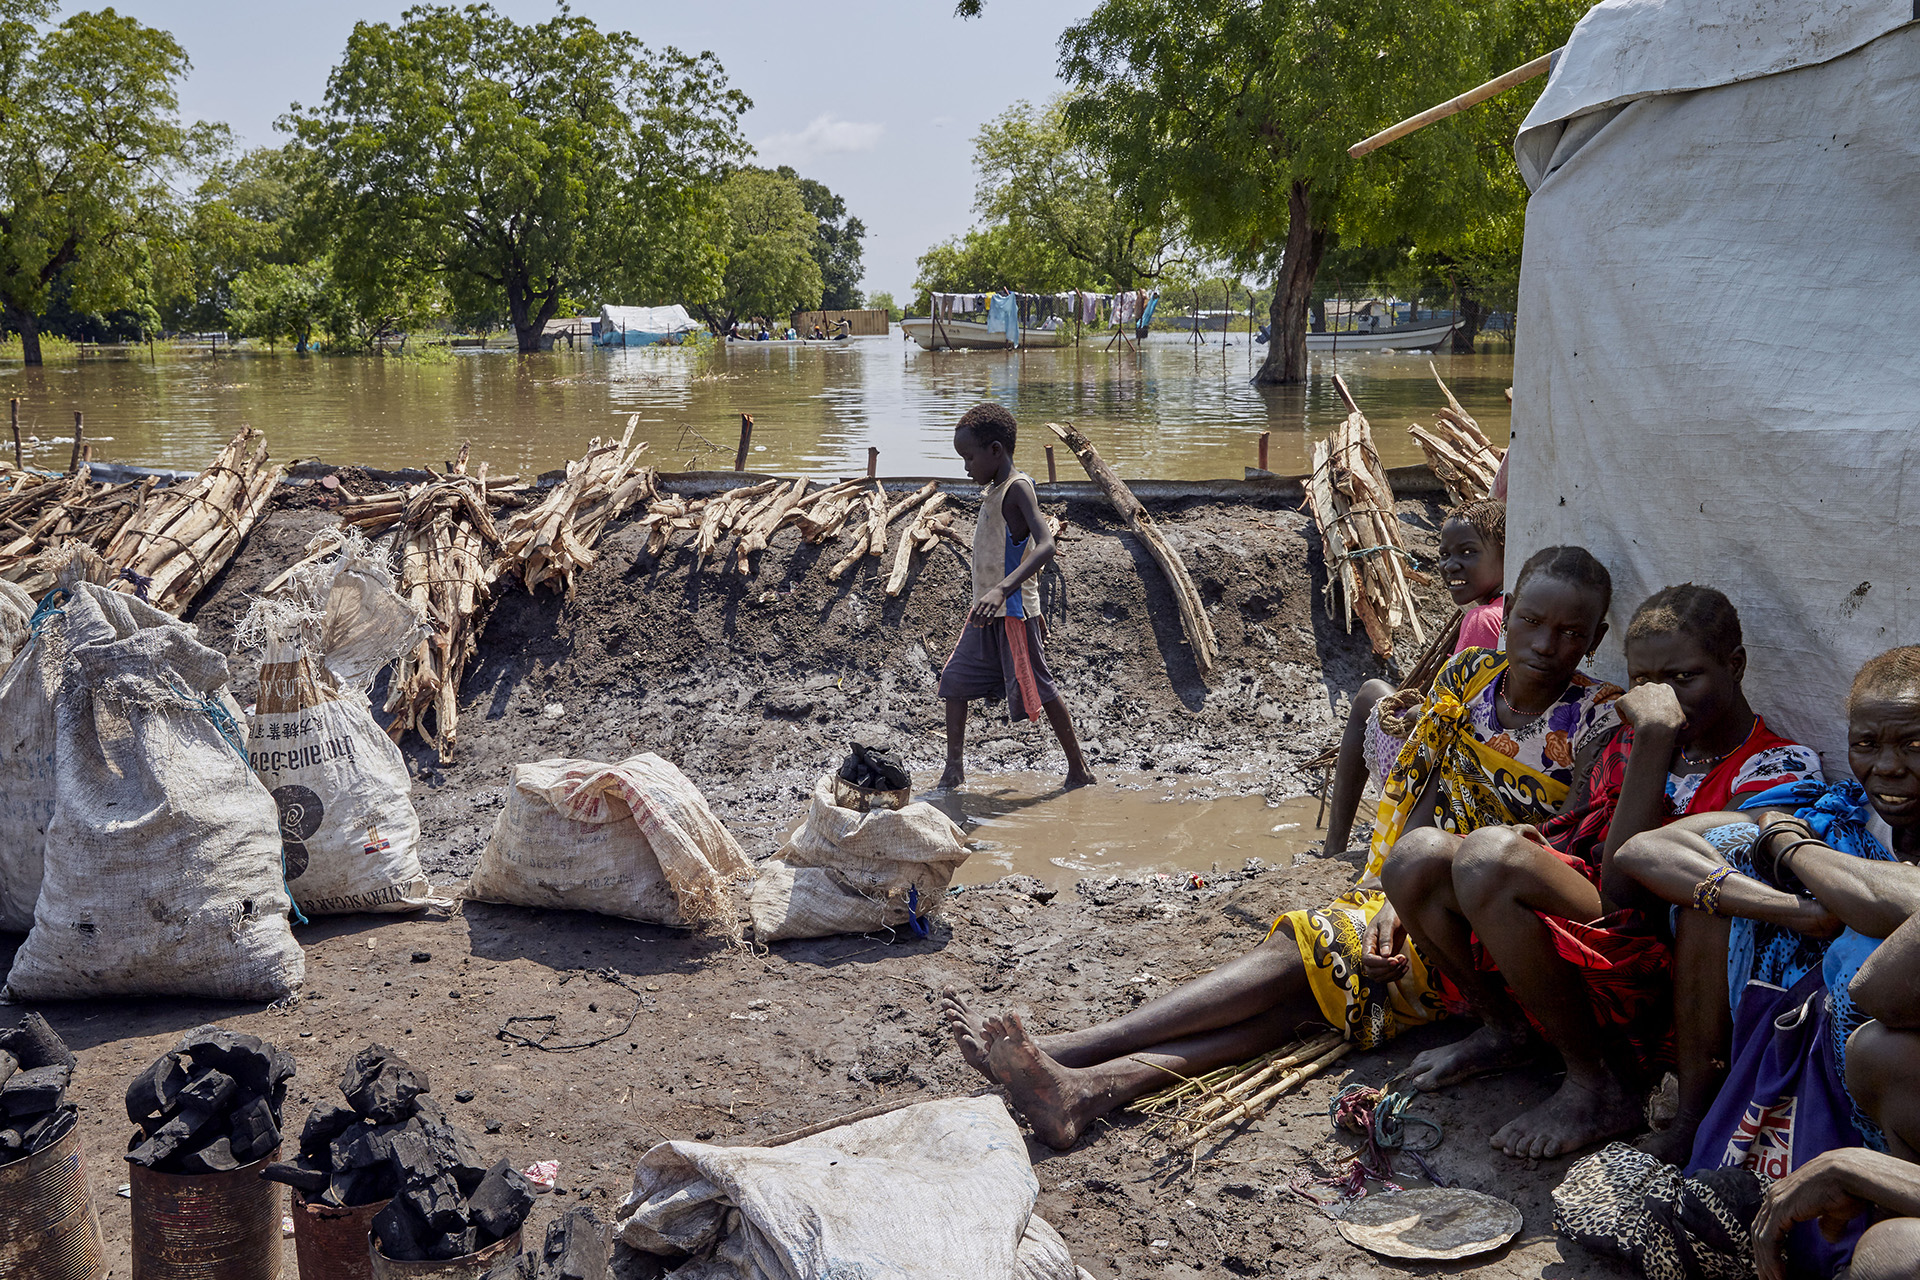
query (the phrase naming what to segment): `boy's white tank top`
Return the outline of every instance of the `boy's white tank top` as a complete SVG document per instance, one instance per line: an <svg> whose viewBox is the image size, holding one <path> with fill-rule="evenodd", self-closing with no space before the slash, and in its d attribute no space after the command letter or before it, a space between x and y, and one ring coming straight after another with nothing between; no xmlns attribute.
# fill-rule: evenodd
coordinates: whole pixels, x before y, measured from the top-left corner
<svg viewBox="0 0 1920 1280"><path fill-rule="evenodd" d="M1032 537L1020 543L1012 542L1003 510L1003 500L1010 487L1019 480L1031 479L1015 468L1004 482L987 486L983 491L973 544L972 566L974 603L978 602L1033 552ZM1001 614L1032 618L1042 616L1035 575L1023 582L1016 597L1001 606Z"/></svg>

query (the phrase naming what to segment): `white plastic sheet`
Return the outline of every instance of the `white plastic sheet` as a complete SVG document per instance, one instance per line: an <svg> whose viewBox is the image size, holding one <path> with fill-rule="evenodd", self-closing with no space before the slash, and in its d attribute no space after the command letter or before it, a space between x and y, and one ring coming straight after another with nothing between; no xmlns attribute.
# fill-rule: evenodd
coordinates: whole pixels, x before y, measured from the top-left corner
<svg viewBox="0 0 1920 1280"><path fill-rule="evenodd" d="M1609 1L1582 23L1517 145L1522 156L1544 138L1557 153L1529 203L1516 361L1507 563L1513 573L1533 550L1556 543L1585 544L1610 567L1615 581L1614 632L1602 654L1602 674L1624 675L1618 637L1636 602L1662 586L1689 580L1722 588L1740 609L1750 658L1749 697L1776 729L1820 749L1829 776L1845 773L1843 699L1854 672L1868 656L1920 638L1913 569L1920 560L1920 332L1904 313L1920 272L1920 42L1911 6L1834 6L1835 35L1820 35L1813 3L1751 5L1751 23L1699 24L1700 14L1732 12L1734 2ZM1750 77L1687 93L1659 90L1695 64ZM1614 112L1578 140L1553 114L1604 103ZM1620 89L1653 94L1624 103L1605 83L1621 74Z"/></svg>

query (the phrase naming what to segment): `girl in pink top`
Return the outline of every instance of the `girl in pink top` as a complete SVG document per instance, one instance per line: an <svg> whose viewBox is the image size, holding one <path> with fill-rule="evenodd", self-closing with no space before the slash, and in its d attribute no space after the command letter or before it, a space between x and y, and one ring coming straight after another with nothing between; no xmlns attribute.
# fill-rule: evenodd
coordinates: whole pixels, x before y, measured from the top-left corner
<svg viewBox="0 0 1920 1280"><path fill-rule="evenodd" d="M1455 626L1436 638L1416 664L1409 685L1397 691L1383 680L1369 680L1356 692L1338 753L1332 785L1328 831L1323 847L1326 853L1344 852L1369 773L1383 779L1406 741L1398 717L1422 706L1434 675L1447 658L1470 648L1502 650L1505 502L1486 499L1463 504L1448 513L1440 532L1438 562L1449 594L1462 611Z"/></svg>

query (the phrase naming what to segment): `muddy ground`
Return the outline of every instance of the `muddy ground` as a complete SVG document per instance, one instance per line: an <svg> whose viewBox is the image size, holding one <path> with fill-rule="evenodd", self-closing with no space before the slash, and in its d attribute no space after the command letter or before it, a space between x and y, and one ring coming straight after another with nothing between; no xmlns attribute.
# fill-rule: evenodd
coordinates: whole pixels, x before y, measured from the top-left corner
<svg viewBox="0 0 1920 1280"><path fill-rule="evenodd" d="M1088 881L1053 898L1017 878L955 894L931 937L848 937L776 944L765 954L610 918L469 904L448 919L336 916L300 929L309 971L302 997L278 1009L176 1000L112 1000L42 1008L81 1057L75 1089L115 1277L129 1275L129 1203L123 1198L124 1082L191 1026L215 1019L290 1047L301 1065L287 1119L334 1097L339 1066L368 1039L409 1053L487 1158L560 1161L560 1191L541 1198L532 1228L580 1200L610 1214L640 1153L664 1138L746 1142L899 1098L932 1098L981 1088L939 1023L935 993L948 984L1025 1011L1043 1031L1113 1016L1251 947L1283 908L1328 900L1350 880L1360 859L1342 854L1275 868L1225 866L1198 889L1170 879ZM683 551L647 560L638 530L617 526L569 601L503 586L466 684L456 759L409 747L427 871L441 885L468 874L501 807L512 764L557 755L607 759L652 749L681 765L754 856L770 854L849 739L895 744L927 786L944 752L935 677L961 625L969 580L963 553L946 545L920 563L903 598L887 599L876 560L839 584L824 575L841 552L780 535L752 578L692 569ZM1156 510L1206 598L1224 657L1211 687L1197 679L1169 595L1141 546L1093 504L1047 503L1067 523L1058 565L1043 577L1052 666L1095 766L1146 772L1197 795L1259 792L1277 800L1310 787L1296 766L1331 740L1349 692L1377 669L1363 642L1325 614L1318 543L1300 512L1275 499L1161 504ZM1043 1189L1040 1206L1094 1276L1613 1276L1627 1273L1552 1237L1549 1193L1568 1161L1524 1165L1490 1152L1486 1135L1553 1087L1544 1070L1474 1082L1421 1105L1447 1132L1432 1160L1448 1178L1514 1201L1526 1227L1509 1248L1470 1263L1397 1266L1351 1247L1291 1186L1337 1166L1350 1146L1330 1133L1326 1105L1343 1082L1384 1083L1420 1049L1460 1033L1445 1025L1408 1036L1387 1052L1355 1053L1194 1165L1129 1116L1116 1117L1064 1154L1029 1143ZM288 492L192 614L205 639L225 649L244 602L336 517L309 487ZM1000 706L975 710L968 758L977 769L1065 768L1045 725L1010 726ZM574 1052L546 1052L500 1036L510 1017L553 1015L559 1042L605 1041ZM1410 501L1400 511L1416 552L1431 552L1437 508ZM233 689L249 701L253 663L237 656ZM0 966L19 939L0 936Z"/></svg>

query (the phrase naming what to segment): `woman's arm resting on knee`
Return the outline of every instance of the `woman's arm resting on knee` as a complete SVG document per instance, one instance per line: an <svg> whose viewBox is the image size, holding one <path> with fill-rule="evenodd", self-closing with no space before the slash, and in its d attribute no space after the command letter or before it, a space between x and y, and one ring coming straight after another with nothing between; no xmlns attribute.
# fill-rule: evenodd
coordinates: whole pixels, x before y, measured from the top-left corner
<svg viewBox="0 0 1920 1280"><path fill-rule="evenodd" d="M1636 835L1620 847L1612 866L1667 903L1691 907L1696 886L1728 864L1702 833L1723 826L1751 821L1751 815L1727 812L1684 817L1668 826ZM1835 933L1834 923L1819 902L1784 892L1749 877L1737 874L1724 877L1719 886L1718 914L1754 919L1818 935Z"/></svg>
<svg viewBox="0 0 1920 1280"><path fill-rule="evenodd" d="M1876 1206L1894 1216L1920 1217L1920 1167L1881 1153L1855 1148L1824 1152L1768 1188L1752 1230L1758 1274L1765 1280L1779 1280L1786 1275L1782 1246L1786 1232L1796 1223L1820 1219L1823 1231L1833 1238L1861 1211Z"/></svg>
<svg viewBox="0 0 1920 1280"><path fill-rule="evenodd" d="M1893 931L1860 968L1851 984L1851 993L1858 1008L1888 1027L1898 1030L1920 1030L1920 916L1914 916Z"/></svg>

